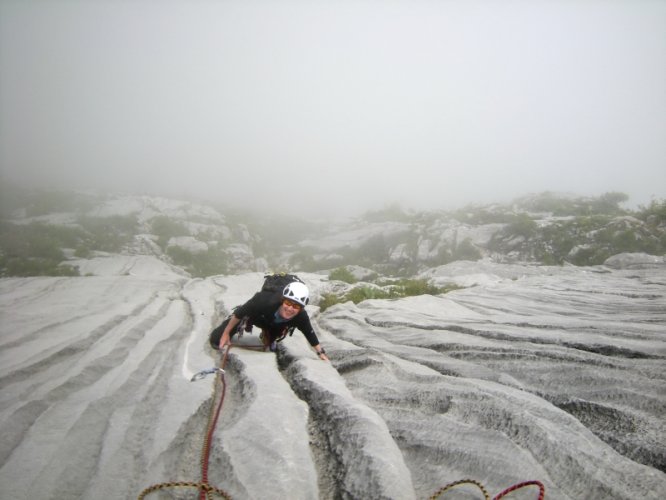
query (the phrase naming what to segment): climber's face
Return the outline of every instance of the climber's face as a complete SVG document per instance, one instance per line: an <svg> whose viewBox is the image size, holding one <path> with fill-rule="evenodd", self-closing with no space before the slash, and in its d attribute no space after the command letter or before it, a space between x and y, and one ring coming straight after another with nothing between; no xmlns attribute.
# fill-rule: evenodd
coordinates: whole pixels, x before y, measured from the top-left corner
<svg viewBox="0 0 666 500"><path fill-rule="evenodd" d="M300 311L302 307L301 305L293 301L288 299L284 299L279 309L279 313L282 318L287 320L292 318L296 316Z"/></svg>

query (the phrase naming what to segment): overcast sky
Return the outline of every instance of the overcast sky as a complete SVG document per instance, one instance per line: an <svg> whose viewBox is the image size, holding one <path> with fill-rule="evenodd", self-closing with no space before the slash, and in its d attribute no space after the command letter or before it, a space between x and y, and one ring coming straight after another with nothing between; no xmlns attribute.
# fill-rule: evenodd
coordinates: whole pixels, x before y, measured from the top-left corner
<svg viewBox="0 0 666 500"><path fill-rule="evenodd" d="M612 190L628 194L632 205L666 198L666 0L431 0L386 0L70 1L0 0L0 156L2 179L27 181L55 187L96 188L152 194L208 198L298 213L354 213L398 202L406 209L454 208L469 203L488 203L546 190L596 196Z"/></svg>

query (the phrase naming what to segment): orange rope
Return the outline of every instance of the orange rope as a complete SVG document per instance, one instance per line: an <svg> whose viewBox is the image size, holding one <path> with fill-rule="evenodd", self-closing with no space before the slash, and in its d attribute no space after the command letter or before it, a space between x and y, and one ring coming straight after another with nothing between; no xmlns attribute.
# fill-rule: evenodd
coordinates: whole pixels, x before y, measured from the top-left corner
<svg viewBox="0 0 666 500"><path fill-rule="evenodd" d="M144 489L138 497L138 500L143 500L146 495L162 489L171 488L196 488L205 492L208 498L212 498L212 494L214 493L227 500L231 500L231 497L223 490L212 487L208 484L191 482L168 482L154 485L148 488Z"/></svg>
<svg viewBox="0 0 666 500"><path fill-rule="evenodd" d="M441 488L432 495L428 500L435 500L443 493L455 487L465 484L471 484L477 486L482 492L484 496L485 500L490 500L490 496L485 489L482 484L474 480L468 479L465 479L453 482Z"/></svg>
<svg viewBox="0 0 666 500"><path fill-rule="evenodd" d="M539 493L538 500L543 500L545 497L545 488L543 484L539 481L534 480L532 481L526 481L512 486L508 488L493 498L493 500L498 500L510 493L526 486L535 485L539 487Z"/></svg>
<svg viewBox="0 0 666 500"><path fill-rule="evenodd" d="M224 368L226 364L228 353L231 348L231 344L228 348L223 350L222 360L220 366L223 370L218 373L218 379L222 386L221 394L219 398L217 406L215 410L210 412L206 435L202 449L201 460L201 483L208 485L208 473L211 444L214 433L224 400L226 393L226 381L224 375ZM200 491L200 500L205 500L206 493L204 489Z"/></svg>
<svg viewBox="0 0 666 500"><path fill-rule="evenodd" d="M435 500L443 493L455 487L466 484L471 484L477 486L483 493L485 500L490 500L490 497L482 484L474 480L468 479L465 479L453 482L441 488L428 498L428 500ZM539 481L534 480L532 481L527 481L516 484L506 489L496 496L491 500L499 500L510 493L526 486L535 485L539 487L539 493L538 500L544 500L545 496L545 486Z"/></svg>

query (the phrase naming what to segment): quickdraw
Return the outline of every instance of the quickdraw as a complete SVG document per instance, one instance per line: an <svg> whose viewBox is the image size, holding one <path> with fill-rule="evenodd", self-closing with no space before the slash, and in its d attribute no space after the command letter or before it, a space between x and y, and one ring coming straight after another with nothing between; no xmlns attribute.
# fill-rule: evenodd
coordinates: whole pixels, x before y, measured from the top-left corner
<svg viewBox="0 0 666 500"><path fill-rule="evenodd" d="M223 375L225 374L225 372L222 368L216 367L214 367L209 369L203 370L193 375L190 380L192 382L205 378L208 375L216 373Z"/></svg>

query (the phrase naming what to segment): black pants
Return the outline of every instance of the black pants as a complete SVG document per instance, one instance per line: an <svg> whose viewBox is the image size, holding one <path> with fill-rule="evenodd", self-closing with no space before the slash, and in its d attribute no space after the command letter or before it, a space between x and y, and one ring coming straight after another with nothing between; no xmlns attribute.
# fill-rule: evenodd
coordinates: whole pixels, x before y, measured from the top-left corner
<svg viewBox="0 0 666 500"><path fill-rule="evenodd" d="M292 330L286 327L281 327L275 330L262 330L263 334L263 338L265 345L269 345L274 341L280 341ZM209 343L213 349L219 350L219 344L224 331L233 315L233 314L229 316L217 327L209 334ZM249 319L249 317L244 317L230 334L230 340L241 330L248 332L252 331L252 323Z"/></svg>
<svg viewBox="0 0 666 500"><path fill-rule="evenodd" d="M214 349L219 349L219 344L224 331L233 315L231 314L217 327L209 334L209 342ZM248 317L243 317L230 334L230 339L240 331L243 330L247 332L252 331L252 323Z"/></svg>
<svg viewBox="0 0 666 500"><path fill-rule="evenodd" d="M220 341L224 331L228 324L232 316L230 315L217 327L209 334L209 342L212 348L218 350ZM231 333L232 337L236 332L236 328Z"/></svg>

